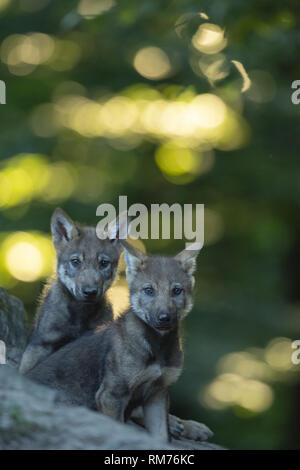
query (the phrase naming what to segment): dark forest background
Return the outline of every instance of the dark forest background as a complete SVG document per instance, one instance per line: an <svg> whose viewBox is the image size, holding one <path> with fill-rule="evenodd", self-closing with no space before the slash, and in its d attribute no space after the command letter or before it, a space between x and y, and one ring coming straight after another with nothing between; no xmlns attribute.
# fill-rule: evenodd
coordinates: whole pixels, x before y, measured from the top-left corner
<svg viewBox="0 0 300 470"><path fill-rule="evenodd" d="M6 83L6 105L0 106L0 284L23 300L31 324L42 285L53 268L53 253L49 230L50 217L55 207L60 206L81 223L97 224L96 207L103 202L118 204L118 195L128 195L128 203L205 203L205 245L198 259L195 306L185 325L185 371L171 393L172 411L182 417L202 420L214 430L216 442L234 449L260 449L299 448L300 393L299 368L291 363L291 341L300 338L300 196L299 127L300 107L291 103L292 82L300 78L300 5L298 1L260 0L147 1L81 0L0 0L0 79ZM151 252L172 254L183 248L183 241L172 240L145 240L145 248ZM119 309L126 296L126 282L123 275L112 296Z"/></svg>

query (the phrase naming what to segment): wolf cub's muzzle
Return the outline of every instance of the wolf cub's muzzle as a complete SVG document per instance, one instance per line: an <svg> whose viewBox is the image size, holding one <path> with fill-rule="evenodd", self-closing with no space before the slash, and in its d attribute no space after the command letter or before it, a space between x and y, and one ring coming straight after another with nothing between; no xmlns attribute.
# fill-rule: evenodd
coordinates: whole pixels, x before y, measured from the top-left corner
<svg viewBox="0 0 300 470"><path fill-rule="evenodd" d="M99 300L102 294L102 289L98 287L89 287L87 286L80 289L80 294L79 294L82 301L88 303L93 303Z"/></svg>
<svg viewBox="0 0 300 470"><path fill-rule="evenodd" d="M168 312L160 312L157 316L155 320L154 325L155 329L165 331L172 329L175 325L176 321L173 315L172 315Z"/></svg>

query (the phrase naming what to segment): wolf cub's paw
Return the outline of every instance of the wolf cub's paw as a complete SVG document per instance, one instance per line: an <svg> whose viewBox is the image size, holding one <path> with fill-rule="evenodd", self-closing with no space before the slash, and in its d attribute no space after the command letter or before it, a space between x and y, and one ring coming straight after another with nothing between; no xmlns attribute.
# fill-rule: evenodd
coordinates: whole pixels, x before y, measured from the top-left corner
<svg viewBox="0 0 300 470"><path fill-rule="evenodd" d="M179 439L181 438L184 432L184 426L183 421L179 418L175 416L171 415L169 415L169 431L172 437Z"/></svg>
<svg viewBox="0 0 300 470"><path fill-rule="evenodd" d="M213 437L213 433L205 424L190 420L184 420L182 421L184 430L183 431L182 437L193 440L198 441L205 441Z"/></svg>
<svg viewBox="0 0 300 470"><path fill-rule="evenodd" d="M169 430L172 437L179 439L181 438L198 441L205 441L209 439L213 436L213 433L205 424L190 420L183 420L173 415L169 415Z"/></svg>

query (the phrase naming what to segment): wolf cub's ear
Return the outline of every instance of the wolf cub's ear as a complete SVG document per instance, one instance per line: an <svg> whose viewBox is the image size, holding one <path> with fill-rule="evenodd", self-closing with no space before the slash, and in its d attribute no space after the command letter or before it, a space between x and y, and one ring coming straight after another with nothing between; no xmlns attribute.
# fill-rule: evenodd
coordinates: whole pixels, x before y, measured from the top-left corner
<svg viewBox="0 0 300 470"><path fill-rule="evenodd" d="M124 240L121 240L121 244L122 244L124 248L124 252L125 260L127 267L127 272L131 274L135 274L144 267L147 256L142 252Z"/></svg>
<svg viewBox="0 0 300 470"><path fill-rule="evenodd" d="M56 248L61 245L67 243L72 239L79 235L79 231L77 226L67 214L61 209L57 208L54 212L51 219L51 228L53 239L54 244Z"/></svg>
<svg viewBox="0 0 300 470"><path fill-rule="evenodd" d="M199 253L201 248L199 248L199 243L194 243L190 245L189 249L185 249L175 256L175 259L179 261L183 268L186 273L190 276L192 276L196 268L196 259Z"/></svg>

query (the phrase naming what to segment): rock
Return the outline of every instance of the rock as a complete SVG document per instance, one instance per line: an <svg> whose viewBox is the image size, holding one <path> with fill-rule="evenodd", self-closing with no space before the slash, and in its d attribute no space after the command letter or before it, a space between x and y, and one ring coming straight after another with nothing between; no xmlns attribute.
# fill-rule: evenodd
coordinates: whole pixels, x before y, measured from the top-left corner
<svg viewBox="0 0 300 470"><path fill-rule="evenodd" d="M27 331L25 321L25 313L23 305L21 301L15 297L8 294L4 289L0 287L0 340L4 341L6 345L6 359L8 364L13 365L17 367L20 361L24 349L26 345L27 335Z"/></svg>
<svg viewBox="0 0 300 470"><path fill-rule="evenodd" d="M149 449L198 449L203 450L220 448L214 444L179 441L175 441L169 445L165 445L150 436L144 431L133 426L119 423L105 416L82 407L74 407L57 404L57 392L30 381L24 377L15 369L3 364L0 369L0 449L41 449L50 450L79 449L83 450L98 449L122 450Z"/></svg>

